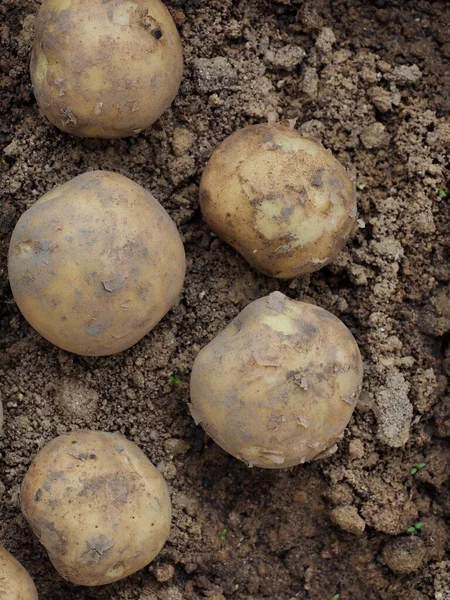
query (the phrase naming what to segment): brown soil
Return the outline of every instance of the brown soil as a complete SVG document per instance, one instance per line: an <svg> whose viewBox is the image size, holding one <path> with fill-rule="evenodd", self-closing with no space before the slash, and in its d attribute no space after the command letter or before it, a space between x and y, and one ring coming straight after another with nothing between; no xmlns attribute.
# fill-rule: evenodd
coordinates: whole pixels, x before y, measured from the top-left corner
<svg viewBox="0 0 450 600"><path fill-rule="evenodd" d="M4 436L0 444L0 541L31 571L42 599L215 600L311 599L329 600L338 593L341 600L449 600L450 476L450 397L446 376L450 375L450 196L449 192L450 90L450 3L445 0L241 0L171 0L171 7L185 45L186 69L181 91L173 106L152 129L132 139L113 141L82 140L60 133L38 115L27 73L37 0L1 0L2 169L0 228L0 388L5 410ZM6 276L6 255L9 236L19 215L41 194L88 169L109 169L125 174L152 191L176 221L185 239L189 271L180 301L155 330L132 349L115 357L88 359L62 352L42 339L25 322L11 298ZM198 350L250 301L277 288L293 298L312 300L343 319L359 341L366 365L364 403L345 432L337 454L330 459L284 471L249 469L223 452L197 428L187 411L189 372ZM198 210L198 185L203 166L215 145L239 126L263 121L269 116L298 119L297 129L322 141L356 176L362 227L331 267L300 280L281 282L257 274L231 249L212 236ZM163 472L171 487L175 515L170 541L151 567L109 587L93 589L70 586L58 576L18 509L18 487L33 456L48 439L79 426L121 432L137 443ZM419 521L424 525L413 542L405 530ZM182 382L178 388L168 381L172 373ZM415 463L426 463L415 475L410 474Z"/></svg>

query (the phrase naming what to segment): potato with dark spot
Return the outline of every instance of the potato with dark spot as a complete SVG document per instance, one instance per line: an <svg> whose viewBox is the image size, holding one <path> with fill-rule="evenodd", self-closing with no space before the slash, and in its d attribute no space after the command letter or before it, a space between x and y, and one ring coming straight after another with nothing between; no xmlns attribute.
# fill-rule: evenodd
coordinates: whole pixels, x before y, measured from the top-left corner
<svg viewBox="0 0 450 600"><path fill-rule="evenodd" d="M300 276L317 270L332 260L343 247L354 228L357 212L355 188L342 165L321 145L284 126L267 124L247 127L231 135L215 150L203 174L200 191L200 206L205 219L215 233L234 248L256 269L269 276L285 279Z"/></svg>
<svg viewBox="0 0 450 600"><path fill-rule="evenodd" d="M53 439L36 456L23 481L20 494L22 512L47 551L51 561L62 577L75 584L89 586L108 584L123 578L143 568L158 555L168 538L171 519L171 504L167 485L163 477L137 446L119 434L80 430Z"/></svg>
<svg viewBox="0 0 450 600"><path fill-rule="evenodd" d="M336 442L349 422L361 389L363 370L359 348L351 333L339 319L327 311L312 304L290 300L279 291L250 303L240 314L199 353L194 362L191 379L191 413L196 422L201 424L210 437L225 450L250 465L266 468L284 468L328 456L336 450Z"/></svg>
<svg viewBox="0 0 450 600"><path fill-rule="evenodd" d="M47 193L21 216L12 234L9 252L9 275L11 287L18 306L27 320L41 335L54 344L76 354L95 356L117 353L135 344L155 326L177 300L185 275L185 256L182 241L174 223L163 208L150 193L124 176L104 171L95 171L81 175Z"/></svg>
<svg viewBox="0 0 450 600"><path fill-rule="evenodd" d="M0 546L0 596L1 600L38 600L36 588L33 581L28 573L22 565L4 548Z"/></svg>
<svg viewBox="0 0 450 600"><path fill-rule="evenodd" d="M181 81L183 66L181 43L174 21L161 0L43 0L35 24L35 37L31 62L31 78L38 105L49 121L63 131L83 137L114 138L131 136L153 124L170 105L176 95Z"/></svg>

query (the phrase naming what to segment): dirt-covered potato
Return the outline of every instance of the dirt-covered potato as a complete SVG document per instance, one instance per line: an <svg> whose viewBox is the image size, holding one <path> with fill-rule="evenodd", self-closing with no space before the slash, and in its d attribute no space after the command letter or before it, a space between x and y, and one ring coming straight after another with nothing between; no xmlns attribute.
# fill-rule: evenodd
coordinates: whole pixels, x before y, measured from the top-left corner
<svg viewBox="0 0 450 600"><path fill-rule="evenodd" d="M247 127L231 135L215 150L203 174L200 191L200 204L204 218L216 234L232 246L255 268L267 275L279 278L291 278L313 272L331 261L342 248L353 229L357 213L355 189L344 168L323 146L284 126L267 124Z"/></svg>
<svg viewBox="0 0 450 600"><path fill-rule="evenodd" d="M363 369L359 349L351 333L339 319L327 311L312 304L290 300L279 291L250 303L232 322L199 353L194 362L191 379L191 412L193 417L218 444L229 453L253 466L269 468L283 468L330 455L336 448L335 443L349 422L361 389Z"/></svg>
<svg viewBox="0 0 450 600"><path fill-rule="evenodd" d="M36 19L34 44L31 62L31 77L36 98L41 110L51 123L66 132L85 137L116 138L132 135L153 124L169 106L176 95L181 81L183 66L182 49L177 29L169 12L160 0L43 0Z"/></svg>
<svg viewBox="0 0 450 600"><path fill-rule="evenodd" d="M171 504L167 485L163 477L136 445L120 435L86 430L82 430L59 436L46 445L35 458L22 483L20 496L22 512L45 548L54 566L63 577L75 584L90 586L107 584L123 578L146 566L161 550L169 535L171 516Z"/></svg>
<svg viewBox="0 0 450 600"><path fill-rule="evenodd" d="M26 319L41 335L54 344L73 353L96 356L117 353L133 345L152 329L174 304L182 287L185 271L185 258L183 245L175 225L163 208L150 193L124 176L104 171L84 173L46 194L21 216L12 234L9 253L9 277L15 300Z"/></svg>
<svg viewBox="0 0 450 600"><path fill-rule="evenodd" d="M37 592L33 581L28 573L25 569L7 550L0 546L0 596L1 600L38 600Z"/></svg>

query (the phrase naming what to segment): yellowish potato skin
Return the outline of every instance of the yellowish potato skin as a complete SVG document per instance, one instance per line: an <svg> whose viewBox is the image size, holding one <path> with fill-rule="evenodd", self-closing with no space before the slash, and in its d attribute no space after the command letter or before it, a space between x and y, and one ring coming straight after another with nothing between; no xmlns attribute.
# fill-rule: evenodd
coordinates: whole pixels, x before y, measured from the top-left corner
<svg viewBox="0 0 450 600"><path fill-rule="evenodd" d="M113 354L132 346L151 330L175 303L182 287L185 273L185 256L182 242L174 223L163 208L150 193L124 176L104 171L95 171L81 175L47 193L21 216L12 234L9 252L9 279L16 302L26 319L41 335L54 344L76 354L94 356Z"/></svg>
<svg viewBox="0 0 450 600"><path fill-rule="evenodd" d="M75 584L89 586L108 584L123 578L145 567L161 550L170 534L171 506L168 488L164 478L135 444L118 434L82 430L59 436L46 445L35 458L22 483L20 496L22 512L47 551L51 561L62 577Z"/></svg>
<svg viewBox="0 0 450 600"><path fill-rule="evenodd" d="M35 35L31 63L31 75L34 92L40 109L50 122L63 131L83 137L112 138L131 136L153 124L170 105L177 93L181 81L183 66L182 47L176 27L169 12L160 0L43 0L35 23Z"/></svg>
<svg viewBox="0 0 450 600"><path fill-rule="evenodd" d="M327 456L336 450L335 443L349 422L361 389L363 370L359 349L351 333L339 319L327 311L312 304L290 300L279 291L250 303L240 314L199 353L194 362L191 379L191 412L193 417L224 450L251 466L267 468L284 468Z"/></svg>
<svg viewBox="0 0 450 600"><path fill-rule="evenodd" d="M235 249L256 269L269 276L286 279L308 274L319 269L333 259L345 244L354 227L357 211L355 188L342 165L321 145L284 126L264 124L247 127L232 134L215 150L203 174L200 190L200 206L205 219L216 234Z"/></svg>
<svg viewBox="0 0 450 600"><path fill-rule="evenodd" d="M38 600L37 592L33 581L28 573L22 565L4 548L0 546L0 596L1 600Z"/></svg>

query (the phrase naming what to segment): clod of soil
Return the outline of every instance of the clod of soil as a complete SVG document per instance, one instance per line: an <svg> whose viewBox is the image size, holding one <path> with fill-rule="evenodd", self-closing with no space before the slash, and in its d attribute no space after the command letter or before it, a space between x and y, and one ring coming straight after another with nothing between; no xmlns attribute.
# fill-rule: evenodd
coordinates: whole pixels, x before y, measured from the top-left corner
<svg viewBox="0 0 450 600"><path fill-rule="evenodd" d="M408 574L418 570L423 566L426 556L426 549L422 540L417 535L412 535L408 537L402 536L391 541L383 548L383 558L386 563L393 572L400 575Z"/></svg>
<svg viewBox="0 0 450 600"><path fill-rule="evenodd" d="M341 506L333 509L330 514L331 519L341 530L357 535L362 535L365 529L365 522L359 515L355 506Z"/></svg>

